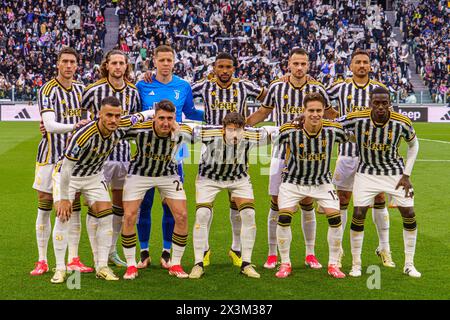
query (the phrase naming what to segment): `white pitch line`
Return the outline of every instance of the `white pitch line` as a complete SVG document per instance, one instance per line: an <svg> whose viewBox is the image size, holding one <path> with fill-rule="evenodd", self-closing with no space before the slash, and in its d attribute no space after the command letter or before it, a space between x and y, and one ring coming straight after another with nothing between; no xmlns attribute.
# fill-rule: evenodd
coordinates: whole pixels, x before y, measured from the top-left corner
<svg viewBox="0 0 450 320"><path fill-rule="evenodd" d="M450 141L436 140L421 138L419 138L419 140L433 142L448 144L450 144Z"/></svg>

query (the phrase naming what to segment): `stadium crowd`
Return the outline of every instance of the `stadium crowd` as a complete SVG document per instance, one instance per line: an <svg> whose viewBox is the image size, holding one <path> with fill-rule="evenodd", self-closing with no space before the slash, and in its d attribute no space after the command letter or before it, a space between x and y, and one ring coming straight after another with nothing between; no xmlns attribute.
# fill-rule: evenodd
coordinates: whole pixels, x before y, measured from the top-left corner
<svg viewBox="0 0 450 320"><path fill-rule="evenodd" d="M340 1L328 1L332 5L324 5L322 0L231 0L227 1L211 0L158 0L154 1L136 0L97 1L75 0L50 0L19 2L1 0L0 15L0 98L5 97L12 86L16 86L16 98L34 99L38 88L53 75L55 53L64 45L72 45L82 54L76 79L90 84L98 78L97 70L103 55L102 47L106 32L103 11L107 3L117 6L116 12L120 20L118 48L128 53L134 66L133 78L138 78L144 70L153 68L152 53L154 48L166 42L176 49L178 61L174 72L189 81L197 81L211 71L213 58L220 51L232 52L238 62L238 76L253 80L264 86L287 71L287 58L289 50L296 46L304 48L310 52L311 67L309 74L328 85L338 78L349 75L348 65L352 50L359 47L370 51L373 68L373 77L387 85L393 96L399 94L404 103L415 92L410 82L411 72L407 61L409 55L415 55L417 70L422 76L436 102L442 101L447 92L449 68L448 26L449 19L442 1L435 0L427 4L422 3L416 8L411 4L400 4L396 24L401 24L405 34L404 43L400 44L394 39L391 26L387 20L381 6L366 8L358 0ZM82 11L82 29L73 31L67 28L65 21L65 6L78 4Z"/></svg>
<svg viewBox="0 0 450 320"><path fill-rule="evenodd" d="M34 100L40 86L54 76L56 53L64 46L71 46L77 49L81 54L77 76L77 80L87 83L95 81L98 76L93 66L100 64L103 54L102 45L106 32L104 20L100 10L100 1L73 1L47 0L35 1L29 0L23 1L0 0L0 99L11 95L11 87L15 85L15 95L16 99ZM66 24L66 11L69 4L75 4L80 6L82 18L81 30L70 30Z"/></svg>
<svg viewBox="0 0 450 320"><path fill-rule="evenodd" d="M438 0L426 1L422 0L417 7L411 4L405 4L401 5L398 11L396 24L401 27L404 34L404 40L405 52L414 56L416 68L415 72L420 74L429 90L430 95L435 102L441 103L450 92L448 88L450 81L450 30L449 26L450 22L449 10L447 8L447 2Z"/></svg>
<svg viewBox="0 0 450 320"><path fill-rule="evenodd" d="M152 3L147 1L130 1L124 0L117 11L121 21L119 48L135 55L136 70L139 74L145 67L153 68L148 52L160 44L167 41L176 49L179 61L176 72L190 81L195 81L203 77L209 70L213 56L219 51L230 51L239 62L239 76L254 80L265 86L273 79L286 72L289 48L297 46L307 49L310 53L311 66L310 74L327 85L339 77L345 77L348 73L349 58L353 49L358 47L370 50L374 69L374 77L387 84L393 93L410 86L407 73L402 71L400 61L400 45L392 37L392 26L387 22L382 7L367 9L356 1L340 1L337 8L330 5L322 5L322 1L315 0L303 1L218 1L214 0L204 1L190 0L172 1L164 8L161 0Z"/></svg>

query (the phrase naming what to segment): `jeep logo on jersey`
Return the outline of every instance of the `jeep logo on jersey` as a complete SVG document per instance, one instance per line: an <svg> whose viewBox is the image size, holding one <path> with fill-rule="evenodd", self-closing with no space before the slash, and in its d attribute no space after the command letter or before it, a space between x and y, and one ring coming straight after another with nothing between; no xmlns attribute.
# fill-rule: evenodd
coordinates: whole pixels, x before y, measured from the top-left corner
<svg viewBox="0 0 450 320"><path fill-rule="evenodd" d="M174 90L175 95L175 99L178 100L180 97L180 91L178 90Z"/></svg>

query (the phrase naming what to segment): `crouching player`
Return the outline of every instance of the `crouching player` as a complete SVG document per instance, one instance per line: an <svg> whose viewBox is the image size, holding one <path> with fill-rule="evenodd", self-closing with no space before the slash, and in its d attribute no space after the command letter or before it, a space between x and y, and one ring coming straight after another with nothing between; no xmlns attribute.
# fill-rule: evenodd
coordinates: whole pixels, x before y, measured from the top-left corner
<svg viewBox="0 0 450 320"><path fill-rule="evenodd" d="M168 274L181 278L189 278L181 266L181 260L187 243L188 231L187 210L186 197L182 182L178 173L178 165L176 161L176 155L183 142L191 140L191 128L186 125L177 126L176 120L176 108L170 100L161 100L155 107L155 115L153 120L135 126L128 133L126 138L136 140L137 152L131 161L127 177L125 181L123 197L124 213L124 220L122 232L122 244L127 263L127 269L123 279L134 280L138 275L136 260L136 221L139 208L147 191L153 188L158 188L163 202L168 205L174 217L175 223L172 239L172 259Z"/></svg>
<svg viewBox="0 0 450 320"><path fill-rule="evenodd" d="M194 139L199 140L203 143L203 150L199 166L199 172L196 182L196 201L197 205L195 225L193 231L193 236L195 259L195 264L189 276L191 278L200 278L204 273L203 257L205 246L208 240L208 222L212 217L213 203L218 193L222 190L228 190L231 195L231 199L237 204L241 220L241 235L242 257L241 273L252 278L261 278L251 263L251 258L256 235L256 230L253 189L248 173L249 151L255 146L266 144L269 136L268 131L272 129L268 127L257 129L245 128L245 119L240 113L232 112L226 115L223 120L223 126L201 126L194 128Z"/></svg>
<svg viewBox="0 0 450 320"><path fill-rule="evenodd" d="M282 263L275 277L286 278L291 274L292 269L290 259L290 247L292 239L291 226L292 215L296 212L298 203L308 197L315 199L322 208L327 217L329 223L328 236L329 253L328 274L335 278L344 278L345 274L337 266L342 238L341 219L339 209L339 200L331 180L330 163L334 143L342 143L346 141L346 136L341 125L323 119L325 101L322 95L318 93L310 93L304 97L304 114L299 122L288 123L280 127L278 143L283 145L286 151L286 165L282 175L282 182L279 193L279 215L277 229L277 241Z"/></svg>

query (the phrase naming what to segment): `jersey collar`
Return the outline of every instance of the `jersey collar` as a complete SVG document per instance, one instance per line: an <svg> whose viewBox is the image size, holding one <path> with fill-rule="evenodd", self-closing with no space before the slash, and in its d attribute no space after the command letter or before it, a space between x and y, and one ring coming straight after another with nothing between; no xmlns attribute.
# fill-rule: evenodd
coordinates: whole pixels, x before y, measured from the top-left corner
<svg viewBox="0 0 450 320"><path fill-rule="evenodd" d="M107 82L111 88L112 88L114 92L120 92L124 90L127 86L126 82L125 81L124 79L124 86L122 88L118 89L113 86L109 80L109 79L110 78L106 77Z"/></svg>
<svg viewBox="0 0 450 320"><path fill-rule="evenodd" d="M57 78L55 78L55 80L60 87L65 91L67 92L71 92L73 87L73 81L71 81L71 85L70 88L66 88L59 82Z"/></svg>
<svg viewBox="0 0 450 320"><path fill-rule="evenodd" d="M390 121L392 113L393 112L389 111L389 116L385 122L383 123L379 123L375 122L372 116L372 112L370 112L370 118L375 127L381 128L383 127Z"/></svg>

